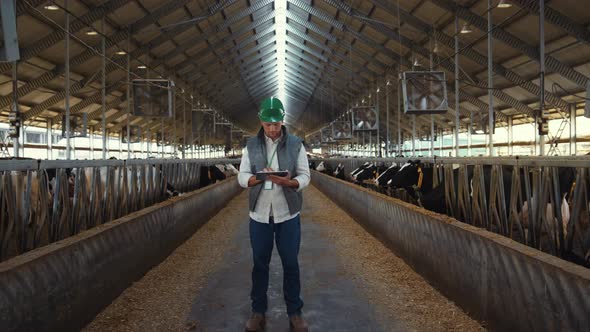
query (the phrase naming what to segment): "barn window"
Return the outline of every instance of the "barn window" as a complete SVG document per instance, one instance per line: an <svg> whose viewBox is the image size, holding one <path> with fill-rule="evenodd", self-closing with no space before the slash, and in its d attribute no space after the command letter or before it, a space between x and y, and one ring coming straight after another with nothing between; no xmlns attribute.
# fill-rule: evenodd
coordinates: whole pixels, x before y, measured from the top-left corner
<svg viewBox="0 0 590 332"><path fill-rule="evenodd" d="M37 144L41 144L43 143L42 134L38 133L26 133L26 142L29 143Z"/></svg>

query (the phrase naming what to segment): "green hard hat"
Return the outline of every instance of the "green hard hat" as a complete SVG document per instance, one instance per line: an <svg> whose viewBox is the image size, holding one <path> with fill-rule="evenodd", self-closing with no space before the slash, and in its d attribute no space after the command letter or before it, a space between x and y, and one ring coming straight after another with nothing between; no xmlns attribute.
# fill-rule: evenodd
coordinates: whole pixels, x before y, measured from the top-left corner
<svg viewBox="0 0 590 332"><path fill-rule="evenodd" d="M279 99L275 97L270 97L272 98L267 98L262 101L258 115L261 121L266 122L278 122L283 121L284 115L285 115L285 111L282 103Z"/></svg>

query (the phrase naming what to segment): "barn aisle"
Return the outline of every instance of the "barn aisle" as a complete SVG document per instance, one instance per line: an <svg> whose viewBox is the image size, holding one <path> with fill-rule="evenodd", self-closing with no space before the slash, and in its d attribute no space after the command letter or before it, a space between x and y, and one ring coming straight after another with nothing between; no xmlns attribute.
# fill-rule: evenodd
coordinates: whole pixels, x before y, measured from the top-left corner
<svg viewBox="0 0 590 332"><path fill-rule="evenodd" d="M300 257L304 314L313 331L418 331L479 330L484 329L431 287L402 261L367 233L346 214L313 186L305 190L302 217L302 243ZM241 331L250 310L249 298L251 258L248 233L247 196L244 191L206 225L162 263L129 288L87 327L86 331ZM272 260L267 319L267 331L289 331L282 295L282 275L279 257L275 247Z"/></svg>

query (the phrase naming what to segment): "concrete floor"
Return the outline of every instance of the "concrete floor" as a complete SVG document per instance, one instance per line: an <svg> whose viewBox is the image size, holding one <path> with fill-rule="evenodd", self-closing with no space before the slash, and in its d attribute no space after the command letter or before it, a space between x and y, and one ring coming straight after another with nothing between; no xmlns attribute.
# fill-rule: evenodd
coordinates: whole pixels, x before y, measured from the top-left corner
<svg viewBox="0 0 590 332"><path fill-rule="evenodd" d="M305 189L302 219L302 244L300 254L300 264L302 279L302 297L305 303L303 312L313 331L481 331L486 329L438 292L398 257L367 232L314 186ZM239 195L161 263L153 268L128 288L89 323L83 331L151 332L170 331L243 331L245 322L250 315L251 259L248 230L247 192ZM289 331L288 322L282 294L282 271L279 257L275 250L271 265L268 322L266 331Z"/></svg>
<svg viewBox="0 0 590 332"><path fill-rule="evenodd" d="M300 253L300 265L302 285L302 298L304 302L303 315L309 323L312 331L397 331L407 330L401 323L394 321L386 322L377 322L375 310L366 297L360 294L355 280L351 280L347 275L345 264L336 253L335 248L322 234L322 226L309 219L302 218L302 241ZM244 331L244 324L250 313L250 304L249 293L251 285L251 251L249 241L247 211L244 210L243 221L235 238L236 246L225 254L222 268L210 275L206 284L195 298L187 322L192 322L205 331ZM288 319L282 293L282 270L279 257L275 247L271 263L271 273L269 291L269 310L267 314L267 331L289 331ZM309 204L304 204L304 215L306 210L310 208Z"/></svg>

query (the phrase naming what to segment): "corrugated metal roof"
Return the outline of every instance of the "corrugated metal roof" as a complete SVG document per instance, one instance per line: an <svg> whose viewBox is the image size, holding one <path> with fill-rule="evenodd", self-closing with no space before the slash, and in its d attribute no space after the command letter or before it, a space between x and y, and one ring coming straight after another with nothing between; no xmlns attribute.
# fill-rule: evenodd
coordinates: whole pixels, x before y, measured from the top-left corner
<svg viewBox="0 0 590 332"><path fill-rule="evenodd" d="M70 0L67 10L71 15L71 38L70 52L72 91L70 103L73 112L90 113L91 125L101 126L101 67L100 50L102 35L106 36L108 126L115 131L126 124L126 55L116 55L122 50L130 53L132 78L164 77L173 79L185 91L184 98L192 94L200 103L212 105L240 127L253 132L257 128L256 105L265 97L279 93L279 68L284 68L284 85L289 125L303 132L310 132L333 120L352 104L371 94L374 101L377 87L385 88L386 80L396 81L398 72L408 70L415 57L427 68L431 54L434 69L446 71L450 102L454 103L454 19L456 11L461 24L469 23L474 33L460 35L461 99L462 119L470 111L487 110L487 0L406 0L392 1L286 0L286 13L278 13L274 0L131 0ZM52 12L43 8L50 1L18 0L18 29L22 60L18 64L19 105L28 124L44 126L47 119L54 119L64 112L64 76L65 48L63 27L65 23L64 1L54 1L61 9ZM516 114L515 123L531 121L525 114L538 108L538 0L514 0L508 9L493 8L494 36L494 100L496 111L509 115ZM547 3L546 37L547 43L547 101L550 106L563 109L570 103L582 104L587 81L590 76L590 34L586 27L590 18L583 1L553 1ZM1 121L5 121L12 97L11 65L3 62L0 66L0 93ZM448 113L434 116L438 125L451 127L455 109L450 109ZM131 122L154 127L158 120L142 119L132 116ZM284 66L277 58L277 45L285 48ZM397 111L397 99L393 96L389 99L391 112ZM277 16L285 20L284 31L277 31ZM379 93L381 109L385 111L385 93ZM430 120L418 118L418 127L426 126ZM99 31L97 36L86 35L89 30ZM178 129L183 118L177 116ZM182 110L182 103L177 103L178 112ZM137 69L143 63L149 69ZM431 53L436 43L438 53ZM410 126L403 124L404 130L410 131ZM173 129L172 119L166 125Z"/></svg>

